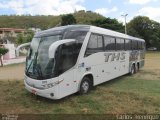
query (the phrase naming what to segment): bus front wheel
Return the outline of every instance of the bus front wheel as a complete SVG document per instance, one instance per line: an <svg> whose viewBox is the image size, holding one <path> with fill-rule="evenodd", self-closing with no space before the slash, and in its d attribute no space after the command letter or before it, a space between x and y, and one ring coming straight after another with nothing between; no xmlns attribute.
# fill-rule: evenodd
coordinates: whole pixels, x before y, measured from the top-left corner
<svg viewBox="0 0 160 120"><path fill-rule="evenodd" d="M132 64L131 71L130 70L130 75L132 75L136 73L136 69L134 64Z"/></svg>
<svg viewBox="0 0 160 120"><path fill-rule="evenodd" d="M88 77L84 77L81 82L80 87L79 94L84 94L88 93L91 89L92 86L91 81Z"/></svg>

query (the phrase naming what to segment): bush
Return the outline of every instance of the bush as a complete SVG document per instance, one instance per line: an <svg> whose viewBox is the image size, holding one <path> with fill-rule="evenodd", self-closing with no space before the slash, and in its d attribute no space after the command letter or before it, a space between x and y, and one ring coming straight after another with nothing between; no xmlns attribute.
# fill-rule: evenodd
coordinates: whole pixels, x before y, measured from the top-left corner
<svg viewBox="0 0 160 120"><path fill-rule="evenodd" d="M8 52L8 49L4 48L0 48L0 58L1 66L3 66L2 57L4 55Z"/></svg>

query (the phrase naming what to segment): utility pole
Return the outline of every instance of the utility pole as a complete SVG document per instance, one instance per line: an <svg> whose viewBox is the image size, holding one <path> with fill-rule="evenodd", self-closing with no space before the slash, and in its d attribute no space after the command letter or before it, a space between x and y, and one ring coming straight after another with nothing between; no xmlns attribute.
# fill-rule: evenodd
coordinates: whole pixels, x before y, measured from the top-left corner
<svg viewBox="0 0 160 120"><path fill-rule="evenodd" d="M124 17L125 21L125 34L127 34L127 27L126 22L126 18L128 14L125 14L120 16Z"/></svg>

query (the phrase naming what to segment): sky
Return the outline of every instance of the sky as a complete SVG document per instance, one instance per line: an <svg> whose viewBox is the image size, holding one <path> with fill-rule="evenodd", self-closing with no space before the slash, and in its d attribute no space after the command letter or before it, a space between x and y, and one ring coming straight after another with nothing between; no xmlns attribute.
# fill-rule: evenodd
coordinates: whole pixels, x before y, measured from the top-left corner
<svg viewBox="0 0 160 120"><path fill-rule="evenodd" d="M81 10L89 11L93 11L102 15L106 17L115 18L119 20L117 21L124 22L124 17L121 16L127 14L128 14L126 18L128 22L136 16L141 15L150 17L150 19L160 22L160 0L0 0L0 15L10 15L14 14L19 15L27 14L34 15L57 15L71 13Z"/></svg>

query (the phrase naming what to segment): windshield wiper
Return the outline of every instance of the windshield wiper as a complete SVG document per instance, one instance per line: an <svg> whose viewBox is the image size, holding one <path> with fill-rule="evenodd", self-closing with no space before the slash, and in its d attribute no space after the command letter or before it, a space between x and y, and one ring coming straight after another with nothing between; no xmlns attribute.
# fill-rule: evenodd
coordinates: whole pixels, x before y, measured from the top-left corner
<svg viewBox="0 0 160 120"><path fill-rule="evenodd" d="M43 77L42 72L40 65L36 63L35 67L36 65L36 70L38 74L39 78L40 76L42 80Z"/></svg>
<svg viewBox="0 0 160 120"><path fill-rule="evenodd" d="M33 62L33 60L32 60L29 66L26 71L27 74Z"/></svg>
<svg viewBox="0 0 160 120"><path fill-rule="evenodd" d="M31 62L26 72L27 74L29 70L32 64L33 64L33 74L36 69L36 71L37 75L38 73L38 79L39 77L43 78L43 77L40 65L38 63L37 65L37 60L38 52L36 52L34 56L34 58Z"/></svg>
<svg viewBox="0 0 160 120"><path fill-rule="evenodd" d="M27 74L30 68L33 63L33 62L35 59L35 57L36 59L38 55L37 51L34 56L34 59L33 58L29 66L26 71Z"/></svg>

